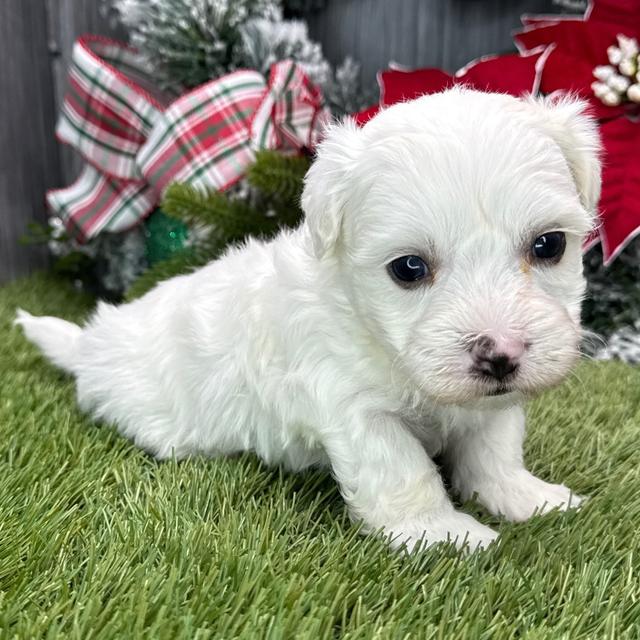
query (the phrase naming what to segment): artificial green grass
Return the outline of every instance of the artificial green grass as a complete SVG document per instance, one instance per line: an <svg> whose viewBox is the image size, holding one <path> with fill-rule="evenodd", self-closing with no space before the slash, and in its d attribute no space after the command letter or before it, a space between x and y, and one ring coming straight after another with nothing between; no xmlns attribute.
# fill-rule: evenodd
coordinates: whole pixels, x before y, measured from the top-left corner
<svg viewBox="0 0 640 640"><path fill-rule="evenodd" d="M105 426L96 426L75 408L73 381L47 364L11 323L17 305L37 314L58 314L77 321L87 314L92 302L55 279L40 274L0 289L0 637L5 638L399 638L640 638L639 522L640 516L640 371L621 364L584 363L568 383L531 404L526 456L532 469L546 479L564 482L591 499L580 512L556 513L521 524L508 524L489 517L471 502L463 507L501 530L501 545L465 558L446 546L409 557L389 551L381 540L359 537L326 470L293 475L266 468L250 455L228 459L157 463Z"/></svg>

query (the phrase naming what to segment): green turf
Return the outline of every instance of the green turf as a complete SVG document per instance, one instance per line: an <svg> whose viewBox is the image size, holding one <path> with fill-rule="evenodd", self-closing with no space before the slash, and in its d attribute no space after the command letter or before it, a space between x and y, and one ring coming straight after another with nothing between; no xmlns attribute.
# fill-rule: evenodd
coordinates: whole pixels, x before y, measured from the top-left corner
<svg viewBox="0 0 640 640"><path fill-rule="evenodd" d="M593 497L580 513L554 514L519 525L498 522L470 503L465 508L501 530L501 545L465 559L446 547L409 557L390 552L380 540L360 538L348 519L334 484L324 470L295 476L261 466L253 456L230 459L156 463L106 427L95 426L75 408L72 380L48 365L10 323L16 306L79 320L87 314L92 302L48 276L36 276L0 289L0 638L40 638L334 638L613 638L640 638L640 533L640 371L620 364L583 364L568 384L543 396L530 407L527 458L532 469L546 479L566 482L576 491Z"/></svg>

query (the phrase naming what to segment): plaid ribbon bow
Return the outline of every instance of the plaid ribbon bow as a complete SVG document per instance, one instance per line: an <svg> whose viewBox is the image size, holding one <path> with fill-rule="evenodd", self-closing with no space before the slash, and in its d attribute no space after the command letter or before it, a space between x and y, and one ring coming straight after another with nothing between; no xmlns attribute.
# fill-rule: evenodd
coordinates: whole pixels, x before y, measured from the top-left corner
<svg viewBox="0 0 640 640"><path fill-rule="evenodd" d="M294 62L286 60L273 65L268 82L257 71L241 70L209 82L176 99L155 87L141 58L133 49L116 42L93 36L85 36L75 43L69 75L69 86L56 132L58 139L79 151L86 163L78 179L69 187L48 192L47 200L51 210L63 220L70 234L81 242L105 231L122 231L135 225L154 209L167 186L176 181L223 191L242 177L260 149L280 149L291 152L314 147L329 116L320 92Z"/></svg>

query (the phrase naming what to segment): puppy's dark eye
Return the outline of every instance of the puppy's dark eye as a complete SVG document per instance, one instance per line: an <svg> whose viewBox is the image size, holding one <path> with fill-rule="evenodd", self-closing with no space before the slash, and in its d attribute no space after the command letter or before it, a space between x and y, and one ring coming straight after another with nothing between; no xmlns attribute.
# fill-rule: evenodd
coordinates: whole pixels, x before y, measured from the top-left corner
<svg viewBox="0 0 640 640"><path fill-rule="evenodd" d="M401 282L413 283L426 277L429 273L428 267L424 260L418 256L412 255L408 255L395 259L390 263L389 268L394 277Z"/></svg>
<svg viewBox="0 0 640 640"><path fill-rule="evenodd" d="M564 253L566 246L566 238L564 232L549 232L536 238L532 247L532 253L534 257L539 260L558 262Z"/></svg>

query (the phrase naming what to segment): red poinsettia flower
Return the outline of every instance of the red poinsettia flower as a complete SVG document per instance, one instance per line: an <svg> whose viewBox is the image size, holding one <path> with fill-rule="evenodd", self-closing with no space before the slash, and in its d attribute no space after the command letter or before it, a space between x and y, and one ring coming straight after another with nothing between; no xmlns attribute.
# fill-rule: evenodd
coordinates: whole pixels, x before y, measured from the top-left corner
<svg viewBox="0 0 640 640"><path fill-rule="evenodd" d="M599 22L612 23L619 26L624 25L635 25L636 31L640 26L640 2L637 0L600 0L591 3L585 14L585 19L591 22Z"/></svg>

